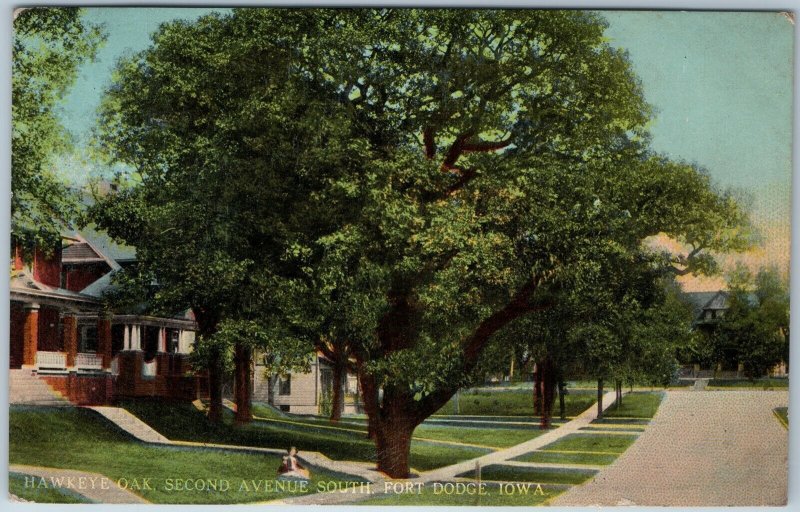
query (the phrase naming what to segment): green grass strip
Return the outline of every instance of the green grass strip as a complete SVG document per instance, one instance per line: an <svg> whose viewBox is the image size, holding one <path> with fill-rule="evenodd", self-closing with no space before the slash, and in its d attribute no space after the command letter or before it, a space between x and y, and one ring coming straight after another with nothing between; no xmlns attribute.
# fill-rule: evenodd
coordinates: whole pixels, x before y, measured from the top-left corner
<svg viewBox="0 0 800 512"><path fill-rule="evenodd" d="M553 463L599 465L607 465L613 463L619 455L615 453L598 453L576 452L562 452L540 451L535 451L515 458L515 461L539 463Z"/></svg>
<svg viewBox="0 0 800 512"><path fill-rule="evenodd" d="M546 450L593 452L616 453L622 453L635 442L638 436L625 434L613 435L587 434L574 433L576 434L570 434L561 439L543 447Z"/></svg>
<svg viewBox="0 0 800 512"><path fill-rule="evenodd" d="M788 425L788 408L784 407L779 407L774 409L773 408L773 413L781 424L788 430L789 426Z"/></svg>
<svg viewBox="0 0 800 512"><path fill-rule="evenodd" d="M581 484L596 474L597 470L587 469L557 468L532 468L497 464L488 466L481 469L481 479L486 480L513 482L530 482L543 484L547 483L554 484ZM472 470L457 476L468 478L476 478L475 470Z"/></svg>

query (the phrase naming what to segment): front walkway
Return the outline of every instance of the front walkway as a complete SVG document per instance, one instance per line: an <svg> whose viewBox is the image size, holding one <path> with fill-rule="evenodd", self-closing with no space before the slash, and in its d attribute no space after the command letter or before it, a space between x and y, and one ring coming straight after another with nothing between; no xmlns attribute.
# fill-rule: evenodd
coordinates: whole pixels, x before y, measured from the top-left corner
<svg viewBox="0 0 800 512"><path fill-rule="evenodd" d="M125 489L118 487L116 482L101 474L68 469L52 468L11 464L8 472L28 476L36 477L31 485L44 486L51 488L64 488L81 495L94 502L108 504L144 504L149 502L143 498Z"/></svg>
<svg viewBox="0 0 800 512"><path fill-rule="evenodd" d="M457 480L457 475L473 470L478 463L483 467L494 464L506 464L512 459L538 449L571 434L579 432L583 434L592 433L579 430L589 425L597 416L597 407L594 403L591 407L578 416L557 428L530 440L511 447L493 452L483 456L426 472L421 473L418 477L408 480L415 484ZM374 485L371 494L356 494L348 492L342 492L320 493L270 502L272 504L313 505L323 504L328 505L352 503L386 493L383 485ZM603 396L604 411L612 405L616 397L615 392L610 392ZM570 465L547 464L548 467L569 467ZM518 464L512 461L512 465ZM541 467L545 465L535 464Z"/></svg>
<svg viewBox="0 0 800 512"><path fill-rule="evenodd" d="M788 405L788 391L706 391L693 393L669 391L650 425L634 444L615 463L603 470L590 483L575 487L552 501L555 506L611 506L618 505L663 506L778 506L786 505L788 478L788 431L773 417L773 408Z"/></svg>

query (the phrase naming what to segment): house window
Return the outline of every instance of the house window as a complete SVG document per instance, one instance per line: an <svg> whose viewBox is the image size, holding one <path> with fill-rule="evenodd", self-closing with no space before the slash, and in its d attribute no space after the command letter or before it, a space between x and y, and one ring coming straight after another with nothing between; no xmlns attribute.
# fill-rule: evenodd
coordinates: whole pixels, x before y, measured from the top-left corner
<svg viewBox="0 0 800 512"><path fill-rule="evenodd" d="M96 353L98 349L98 339L96 326L91 326L87 325L81 327L79 331L80 337L78 347L78 352L89 353Z"/></svg>
<svg viewBox="0 0 800 512"><path fill-rule="evenodd" d="M286 376L279 379L279 395L291 395L291 374Z"/></svg>

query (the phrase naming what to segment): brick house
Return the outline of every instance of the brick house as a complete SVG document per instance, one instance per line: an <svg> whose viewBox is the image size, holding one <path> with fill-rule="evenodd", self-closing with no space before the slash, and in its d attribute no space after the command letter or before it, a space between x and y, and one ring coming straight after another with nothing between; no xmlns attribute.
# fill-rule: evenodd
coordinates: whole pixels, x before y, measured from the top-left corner
<svg viewBox="0 0 800 512"><path fill-rule="evenodd" d="M132 248L116 245L106 236L91 230L64 235L60 244L49 253L37 248L28 258L18 246L13 251L10 290L10 367L12 374L11 403L26 401L25 386L34 387L31 379L42 380L68 400L81 404L103 404L121 397L156 397L190 399L196 397L200 380L191 375L187 356L193 344L196 325L190 313L168 317L158 317L132 311L106 312L101 297L112 284L112 274L135 261L135 252Z"/></svg>

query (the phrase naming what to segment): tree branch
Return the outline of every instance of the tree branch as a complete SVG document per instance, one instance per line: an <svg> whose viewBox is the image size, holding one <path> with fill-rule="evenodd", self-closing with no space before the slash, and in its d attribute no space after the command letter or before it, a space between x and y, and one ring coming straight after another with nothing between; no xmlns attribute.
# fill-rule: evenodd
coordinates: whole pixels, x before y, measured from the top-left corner
<svg viewBox="0 0 800 512"><path fill-rule="evenodd" d="M527 314L547 309L553 306L550 302L534 304L530 300L544 279L536 278L523 285L505 306L483 320L471 335L465 339L462 374L467 374L475 368L482 352L494 334L516 319ZM437 411L449 400L459 387L458 383L453 383L434 392L424 398L416 409L415 414L424 419Z"/></svg>
<svg viewBox="0 0 800 512"><path fill-rule="evenodd" d="M428 159L433 159L436 153L435 134L433 127L427 127L423 132L423 140L425 148L425 154Z"/></svg>

